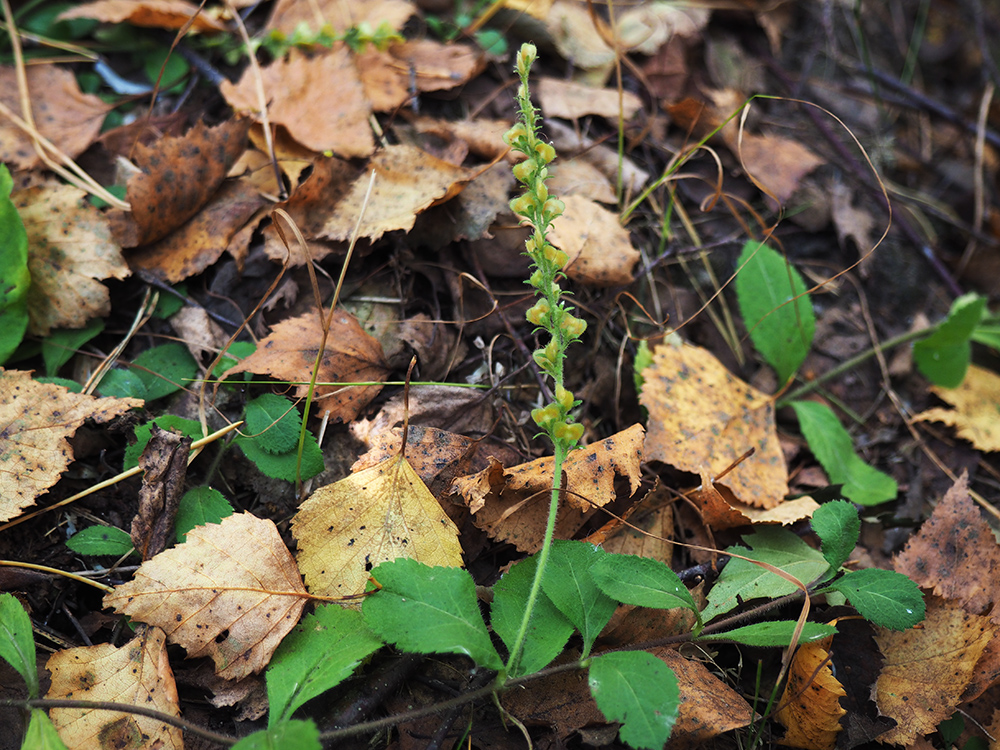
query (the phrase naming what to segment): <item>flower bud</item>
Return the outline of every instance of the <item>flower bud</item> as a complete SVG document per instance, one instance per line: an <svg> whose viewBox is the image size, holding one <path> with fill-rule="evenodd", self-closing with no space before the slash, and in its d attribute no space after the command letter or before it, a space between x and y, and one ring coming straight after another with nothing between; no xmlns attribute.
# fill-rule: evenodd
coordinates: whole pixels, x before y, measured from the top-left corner
<svg viewBox="0 0 1000 750"><path fill-rule="evenodd" d="M536 424L541 428L545 429L559 418L559 411L554 405L550 404L543 408L537 408L532 410L531 415Z"/></svg>
<svg viewBox="0 0 1000 750"><path fill-rule="evenodd" d="M511 146L517 148L518 142L527 137L527 131L523 123L517 122L504 134L503 139L506 144Z"/></svg>
<svg viewBox="0 0 1000 750"><path fill-rule="evenodd" d="M564 412L568 412L573 407L574 401L574 397L573 393L564 388L561 384L557 384L555 392L556 401L562 408Z"/></svg>
<svg viewBox="0 0 1000 750"><path fill-rule="evenodd" d="M567 313L563 319L560 326L561 330L569 337L573 339L579 338L585 331L587 327L586 322L576 317L571 314Z"/></svg>
<svg viewBox="0 0 1000 750"><path fill-rule="evenodd" d="M536 201L533 195L529 193L525 193L510 201L509 205L512 212L516 214L527 218L531 217L537 205Z"/></svg>
<svg viewBox="0 0 1000 750"><path fill-rule="evenodd" d="M547 164L552 162L556 155L555 149L551 144L541 141L536 143L534 151L542 161Z"/></svg>
<svg viewBox="0 0 1000 750"><path fill-rule="evenodd" d="M542 207L543 217L546 222L551 221L564 213L565 209L565 204L557 198L553 197L549 197L544 203Z"/></svg>
<svg viewBox="0 0 1000 750"><path fill-rule="evenodd" d="M550 244L546 243L543 252L545 259L554 266L561 268L565 266L569 259L567 254L563 251Z"/></svg>
<svg viewBox="0 0 1000 750"><path fill-rule="evenodd" d="M570 442L577 442L582 438L584 431L584 426L579 423L566 424L564 421L554 426L551 433L554 439L563 440Z"/></svg>
<svg viewBox="0 0 1000 750"><path fill-rule="evenodd" d="M537 58L537 49L533 44L527 43L523 43L517 55L516 64L516 71L520 77L527 77L531 66Z"/></svg>
<svg viewBox="0 0 1000 750"><path fill-rule="evenodd" d="M548 321L551 308L547 299L541 299L526 312L526 317L529 322L537 326L545 326Z"/></svg>
<svg viewBox="0 0 1000 750"><path fill-rule="evenodd" d="M528 283L537 289L541 287L545 282L544 275L540 269L536 269L529 278Z"/></svg>
<svg viewBox="0 0 1000 750"><path fill-rule="evenodd" d="M529 159L514 166L512 171L516 179L522 183L528 183L531 179L537 166Z"/></svg>

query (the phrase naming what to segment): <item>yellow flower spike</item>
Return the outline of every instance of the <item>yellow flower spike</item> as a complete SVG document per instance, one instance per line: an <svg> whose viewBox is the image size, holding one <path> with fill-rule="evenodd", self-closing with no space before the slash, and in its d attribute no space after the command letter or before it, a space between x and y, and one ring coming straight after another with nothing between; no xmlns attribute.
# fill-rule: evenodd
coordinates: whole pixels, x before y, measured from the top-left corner
<svg viewBox="0 0 1000 750"><path fill-rule="evenodd" d="M568 411L573 407L574 401L574 396L572 392L564 388L561 384L557 384L555 391L555 398L564 411Z"/></svg>

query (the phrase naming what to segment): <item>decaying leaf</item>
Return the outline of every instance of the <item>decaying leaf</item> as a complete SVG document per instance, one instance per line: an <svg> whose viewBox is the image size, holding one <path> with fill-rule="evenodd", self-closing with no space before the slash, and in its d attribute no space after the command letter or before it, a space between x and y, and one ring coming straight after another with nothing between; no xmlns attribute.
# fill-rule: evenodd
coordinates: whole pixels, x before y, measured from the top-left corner
<svg viewBox="0 0 1000 750"><path fill-rule="evenodd" d="M103 604L140 621L163 628L171 642L185 647L189 658L208 656L214 660L217 674L228 679L238 679L262 670L285 635L297 624L307 595L295 563L272 521L260 519L246 512L225 517L220 523L197 527L187 534L187 540L142 564L133 579L106 596Z"/></svg>
<svg viewBox="0 0 1000 750"><path fill-rule="evenodd" d="M69 185L33 187L13 193L11 199L18 210L28 235L29 247L29 268L33 282L28 294L29 316L29 331L38 336L47 336L52 328L81 328L92 318L107 316L110 312L110 297L108 289L99 281L106 278L126 279L131 273L103 215L85 200L85 192Z"/></svg>
<svg viewBox="0 0 1000 750"><path fill-rule="evenodd" d="M598 286L623 286L632 282L632 270L641 255L632 245L628 230L621 226L616 215L588 198L580 196L567 196L564 200L566 211L556 218L548 235L551 243L565 252L570 258L564 269L569 278L580 283Z"/></svg>
<svg viewBox="0 0 1000 750"><path fill-rule="evenodd" d="M363 331L354 317L338 309L333 316L324 354L321 361L315 393L317 407L322 411L329 411L332 419L346 422L354 418L381 389L381 385L341 386L336 383L375 382L384 380L389 373L381 347L376 340ZM312 312L274 325L271 334L260 342L255 352L223 376L237 371L268 374L280 379L305 383L297 386L298 397L305 397L317 353L322 342L322 329L319 318L320 313Z"/></svg>
<svg viewBox="0 0 1000 750"><path fill-rule="evenodd" d="M839 699L847 694L831 670L829 656L829 639L800 645L789 668L788 678L775 718L788 729L780 744L807 750L834 750L838 735L841 729L840 718L847 712L840 706Z"/></svg>
<svg viewBox="0 0 1000 750"><path fill-rule="evenodd" d="M45 665L53 676L46 698L125 703L153 709L174 717L180 717L177 689L167 655L165 634L161 629L142 627L136 637L119 648L110 643L87 647L69 648L53 654ZM118 748L128 750L156 747L167 750L184 748L181 729L141 715L88 709L52 708L50 716L68 750L90 750L94 748Z"/></svg>
<svg viewBox="0 0 1000 750"><path fill-rule="evenodd" d="M541 77L538 83L538 98L545 116L569 119L576 119L589 115L597 115L616 121L620 112L625 120L629 120L642 106L641 98L630 92L620 92L610 88L597 88L559 78Z"/></svg>
<svg viewBox="0 0 1000 750"><path fill-rule="evenodd" d="M787 471L776 432L773 399L735 377L708 351L688 344L676 345L668 342L656 348L652 365L643 371L645 381L639 401L649 412L646 460L660 460L684 471L699 473L706 467L714 477L751 448L756 452L726 475L725 483L742 503L767 509L776 507L787 493Z"/></svg>
<svg viewBox="0 0 1000 750"><path fill-rule="evenodd" d="M70 392L64 387L36 382L28 372L0 369L0 454L4 455L0 474L0 522L14 518L25 508L31 505L42 492L54 485L73 459L72 450L68 440L88 418L102 424L132 408L141 407L144 403L138 399L99 398Z"/></svg>
<svg viewBox="0 0 1000 750"><path fill-rule="evenodd" d="M785 501L770 509L755 508L738 500L731 489L721 482L714 482L707 471L703 469L700 473L702 482L698 488L685 493L698 509L703 520L711 529L718 531L758 523L780 523L785 526L810 517L819 506L815 500L807 496Z"/></svg>
<svg viewBox="0 0 1000 750"><path fill-rule="evenodd" d="M342 34L350 28L366 23L373 29L384 22L392 29L398 31L415 11L415 6L407 0L353 0L349 4L338 0L315 0L304 4L299 0L279 0L276 4L267 28L280 31L289 36L293 35L299 25L303 24L317 32L325 23L329 23L333 34Z"/></svg>
<svg viewBox="0 0 1000 750"><path fill-rule="evenodd" d="M119 23L126 22L135 26L166 29L181 29L194 17L191 29L199 32L224 31L228 27L210 14L200 11L198 4L180 0L95 0L62 12L58 20L92 19L106 23Z"/></svg>
<svg viewBox="0 0 1000 750"><path fill-rule="evenodd" d="M144 473L139 495L139 509L133 518L130 535L134 546L144 561L163 551L174 539L174 526L176 515L184 489L191 438L162 429L154 423L151 427L151 438L139 458L139 464Z"/></svg>
<svg viewBox="0 0 1000 750"><path fill-rule="evenodd" d="M932 385L930 391L953 406L953 410L938 407L927 410L915 416L914 420L943 422L956 428L957 434L981 450L988 451L1000 451L1000 418L995 405L1000 402L1000 375L971 363L962 384L958 388L950 389Z"/></svg>
<svg viewBox="0 0 1000 750"><path fill-rule="evenodd" d="M352 596L363 592L372 569L380 563L402 557L415 559L428 565L461 567L462 550L458 540L459 531L400 452L384 461L317 490L300 507L292 522L292 531L298 542L298 561L304 577L312 593L329 596Z"/></svg>

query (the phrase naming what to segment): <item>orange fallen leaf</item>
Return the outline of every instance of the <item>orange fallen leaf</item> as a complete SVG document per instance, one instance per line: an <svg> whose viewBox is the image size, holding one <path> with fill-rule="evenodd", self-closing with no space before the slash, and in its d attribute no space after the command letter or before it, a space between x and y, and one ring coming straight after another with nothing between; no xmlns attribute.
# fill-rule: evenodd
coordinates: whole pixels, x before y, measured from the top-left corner
<svg viewBox="0 0 1000 750"><path fill-rule="evenodd" d="M96 0L62 12L58 20L91 19L107 23L119 23L126 22L135 26L165 29L181 29L194 17L192 30L203 32L210 31L225 31L227 26L211 15L199 10L198 4L180 0Z"/></svg>
<svg viewBox="0 0 1000 750"><path fill-rule="evenodd" d="M111 107L96 96L82 93L72 72L54 65L43 64L26 66L27 85L36 127L41 134L63 152L73 159L89 147L98 136L105 117ZM19 169L33 169L42 164L33 147L31 138L8 118L0 116L0 161L15 165ZM0 66L0 101L14 113L22 116L15 70L8 66Z"/></svg>
<svg viewBox="0 0 1000 750"><path fill-rule="evenodd" d="M135 148L135 163L141 170L128 179L127 194L132 212L114 211L108 213L116 239L126 248L142 245L161 239L193 217L208 203L224 180L229 169L245 149L249 121L242 119L232 119L210 128L201 121L180 138L166 137L149 146L138 144Z"/></svg>
<svg viewBox="0 0 1000 750"><path fill-rule="evenodd" d="M110 314L110 297L108 288L99 281L106 278L125 279L131 273L103 215L87 201L84 191L68 185L34 187L12 193L11 198L24 223L29 243L29 266L32 282L28 295L29 331L37 336L47 336L52 328L81 328L92 318Z"/></svg>
<svg viewBox="0 0 1000 750"><path fill-rule="evenodd" d="M336 383L379 382L386 378L389 371L380 344L361 329L356 318L338 309L333 316L318 375L315 397L319 411L329 411L332 420L349 422L381 391L382 385L341 386ZM299 382L295 390L299 397L305 397L316 355L322 341L322 328L317 311L277 323L269 335L259 343L256 351L224 374L223 378L234 372L248 372L271 375L279 379Z"/></svg>
<svg viewBox="0 0 1000 750"><path fill-rule="evenodd" d="M819 507L815 500L807 496L785 501L770 509L755 508L738 500L729 487L722 483L713 481L708 472L703 469L700 473L702 482L699 488L686 493L700 512L705 524L717 531L753 524L766 523L779 523L787 525L812 516L813 512Z"/></svg>
<svg viewBox="0 0 1000 750"><path fill-rule="evenodd" d="M477 175L474 170L456 166L432 156L418 148L407 145L390 145L372 157L367 172L357 179L345 197L334 209L324 225L321 236L329 239L340 240L350 239L361 216L359 235L376 241L386 232L396 230L407 231L413 227L417 213L458 193L463 184ZM368 195L372 169L375 173L375 180L367 205L364 198Z"/></svg>
<svg viewBox="0 0 1000 750"><path fill-rule="evenodd" d="M98 398L71 392L61 386L39 383L31 379L29 372L0 369L0 452L4 457L3 468L0 472L0 523L14 518L25 508L31 505L41 493L55 484L73 459L72 450L69 440L86 419L91 419L98 423L104 423L134 407L141 407L144 403L139 399Z"/></svg>
<svg viewBox="0 0 1000 750"><path fill-rule="evenodd" d="M931 385L931 391L955 409L935 408L929 409L915 416L915 420L941 422L955 427L958 435L983 451L1000 451L1000 416L995 405L1000 403L1000 375L979 366L972 364L959 388L951 389Z"/></svg>
<svg viewBox="0 0 1000 750"><path fill-rule="evenodd" d="M897 632L882 629L876 639L885 659L885 664L876 684L875 695L880 712L898 721L898 726L877 737L880 743L909 745L917 738L934 730L942 720L951 716L960 702L963 692L972 679L977 662L999 627L988 618L971 614L935 596L927 596L927 614L921 627Z"/></svg>
<svg viewBox="0 0 1000 750"><path fill-rule="evenodd" d="M375 144L369 120L371 110L351 54L344 42L335 42L332 48L309 55L297 49L291 49L287 56L276 60L261 70L264 89L268 99L268 114L271 122L282 125L295 140L314 151L331 151L343 157L363 157L372 153ZM236 85L224 80L219 89L228 103L236 110L259 118L259 101L253 72L249 67Z"/></svg>
<svg viewBox="0 0 1000 750"><path fill-rule="evenodd" d="M178 693L167 655L165 635L161 629L143 627L132 641L120 647L110 643L87 647L70 648L54 653L45 664L53 678L46 698L115 702L150 708L174 717L180 717ZM166 750L183 748L182 730L152 718L134 714L86 709L54 708L49 711L52 721L69 750L89 750L97 747L132 748L157 747Z"/></svg>
<svg viewBox="0 0 1000 750"><path fill-rule="evenodd" d="M184 646L190 658L209 656L214 660L217 675L235 680L264 669L283 638L298 623L307 595L296 564L272 521L258 518L249 513L238 513L217 523L198 527L188 532L186 541L142 563L132 579L104 597L104 605L137 620L162 628L171 642Z"/></svg>
<svg viewBox="0 0 1000 750"><path fill-rule="evenodd" d="M632 282L632 270L640 258L640 254L632 245L628 230L622 227L616 215L588 198L576 195L565 197L566 211L554 220L548 236L553 245L561 249L570 257L564 269L570 279L586 284L597 286L624 286Z"/></svg>
<svg viewBox="0 0 1000 750"><path fill-rule="evenodd" d="M292 522L292 532L298 543L298 561L307 584L314 595L347 596L363 593L373 566L402 557L411 558L432 566L462 566L462 552L457 528L402 454L398 453L384 461L317 490L300 507Z"/></svg>
<svg viewBox="0 0 1000 750"><path fill-rule="evenodd" d="M787 730L779 744L807 750L834 750L838 735L841 731L840 718L848 712L840 706L840 698L847 694L833 673L829 656L830 639L799 645L789 668L788 678L775 717Z"/></svg>
<svg viewBox="0 0 1000 750"><path fill-rule="evenodd" d="M655 349L652 365L643 371L645 381L639 401L649 412L646 460L660 460L686 472L700 473L706 466L712 476L716 476L751 447L756 448L755 454L740 463L725 478L725 483L740 501L749 505L769 509L778 505L787 493L787 471L777 436L772 399L734 376L707 350L695 346L666 342Z"/></svg>

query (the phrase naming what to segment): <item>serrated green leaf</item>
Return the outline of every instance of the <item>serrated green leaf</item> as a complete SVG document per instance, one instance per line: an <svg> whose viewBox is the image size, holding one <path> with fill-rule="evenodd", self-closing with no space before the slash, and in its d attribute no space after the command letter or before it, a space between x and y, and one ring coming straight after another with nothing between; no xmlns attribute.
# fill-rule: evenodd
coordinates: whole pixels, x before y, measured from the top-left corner
<svg viewBox="0 0 1000 750"><path fill-rule="evenodd" d="M71 358L81 346L92 339L104 330L104 321L99 318L93 318L81 329L61 329L53 331L42 343L42 354L46 375L51 376L56 375L59 369Z"/></svg>
<svg viewBox="0 0 1000 750"><path fill-rule="evenodd" d="M855 547L859 537L861 525L857 510L851 503L841 500L822 504L813 514L811 522L813 530L821 540L821 551L834 570L839 569L848 558Z"/></svg>
<svg viewBox="0 0 1000 750"><path fill-rule="evenodd" d="M922 373L935 384L947 388L956 388L963 382L971 357L970 338L986 311L986 298L973 292L960 297L954 301L947 317L929 337L915 343L913 350L914 361Z"/></svg>
<svg viewBox="0 0 1000 750"><path fill-rule="evenodd" d="M904 575L896 572L875 568L869 568L849 572L829 586L846 596L851 605L867 620L876 625L894 630L905 630L921 622L925 615L925 604L922 593L916 583Z"/></svg>
<svg viewBox="0 0 1000 750"><path fill-rule="evenodd" d="M677 717L680 703L680 692L676 675L663 661L646 652L622 651L595 657L588 670L588 682L597 706L608 720L622 723L619 733L622 741L634 748L660 750L667 742Z"/></svg>
<svg viewBox="0 0 1000 750"><path fill-rule="evenodd" d="M897 483L892 477L866 464L854 451L850 436L829 407L815 402L795 401L790 404L796 412L802 433L806 439L812 452L823 467L832 483L843 485L843 493L850 501L866 506L879 504L895 498L898 492Z"/></svg>
<svg viewBox="0 0 1000 750"><path fill-rule="evenodd" d="M135 442L126 447L123 465L125 471L138 465L138 460L149 441L151 437L152 424L156 424L161 429L178 433L196 440L204 437L201 426L199 422L174 415L167 414L156 418L145 424L135 427Z"/></svg>
<svg viewBox="0 0 1000 750"><path fill-rule="evenodd" d="M269 709L269 728L289 719L300 706L339 684L351 675L362 661L382 646L382 642L365 625L360 612L343 608L335 604L319 606L313 614L307 615L283 641L269 663L266 674Z"/></svg>
<svg viewBox="0 0 1000 750"><path fill-rule="evenodd" d="M829 569L829 563L820 552L812 548L792 532L783 528L766 526L743 538L751 549L732 547L727 550L761 562L766 562L788 573L804 584L809 584ZM759 598L777 598L799 590L795 584L751 562L733 557L726 565L708 596L708 604L701 614L705 622L736 607L739 603Z"/></svg>
<svg viewBox="0 0 1000 750"><path fill-rule="evenodd" d="M68 750L63 742L45 710L35 708L31 710L29 722L22 745L20 750Z"/></svg>
<svg viewBox="0 0 1000 750"><path fill-rule="evenodd" d="M13 186L13 180L6 166L0 163L0 235L3 245L0 255L0 364L4 363L16 351L22 340L28 326L27 294L31 281L28 265L28 239L23 223L10 196Z"/></svg>
<svg viewBox="0 0 1000 750"><path fill-rule="evenodd" d="M652 608L667 609L682 607L687 608L698 614L698 609L692 596L675 572L666 564L654 559L631 555L607 554L598 558L590 570L599 588L612 599L627 604Z"/></svg>
<svg viewBox="0 0 1000 750"><path fill-rule="evenodd" d="M298 464L297 449L278 455L271 454L263 450L256 439L239 437L234 441L243 451L247 458L253 462L262 473L273 478L291 482L296 481L296 469ZM306 480L322 472L324 468L323 455L314 436L307 431L303 448L301 468L301 479Z"/></svg>
<svg viewBox="0 0 1000 750"><path fill-rule="evenodd" d="M532 673L544 668L561 653L575 628L543 593L537 599L519 660L508 676L515 677ZM513 565L493 587L494 598L491 607L491 626L510 650L513 646L520 626L537 565L537 556L532 556Z"/></svg>
<svg viewBox="0 0 1000 750"><path fill-rule="evenodd" d="M403 650L418 653L454 653L467 655L480 665L492 669L501 669L502 662L491 641L480 613L473 580L467 572L459 568L431 567L411 559L401 558L378 566L371 573L383 588L366 598L362 606L365 622L383 640L394 643Z"/></svg>
<svg viewBox="0 0 1000 750"><path fill-rule="evenodd" d="M233 746L230 750L322 750L317 725L311 720L288 720L280 723L273 727L255 732L243 738Z"/></svg>
<svg viewBox="0 0 1000 750"><path fill-rule="evenodd" d="M699 636L696 641L730 641L754 647L785 647L789 646L797 624L794 620L760 622L723 632ZM799 637L798 643L806 643L828 637L836 632L836 627L820 623L806 622Z"/></svg>
<svg viewBox="0 0 1000 750"><path fill-rule="evenodd" d="M740 311L754 347L776 372L781 383L788 381L796 372L808 353L815 333L815 319L807 288L799 274L782 255L765 244L750 240L744 246L737 262L739 269L735 284Z"/></svg>
<svg viewBox="0 0 1000 750"><path fill-rule="evenodd" d="M28 690L28 697L32 699L39 697L39 689L33 633L30 619L18 600L12 594L4 593L0 595L0 656L12 666L24 679Z"/></svg>
<svg viewBox="0 0 1000 750"><path fill-rule="evenodd" d="M181 543L185 541L187 533L195 527L211 523L218 523L224 518L233 514L234 510L232 506L222 494L214 488L202 486L189 489L180 500L175 520L175 533L177 541Z"/></svg>
<svg viewBox="0 0 1000 750"><path fill-rule="evenodd" d="M133 543L129 534L123 530L116 527L98 525L94 525L81 530L68 539L66 543L68 548L79 554L91 556L111 556L120 557L133 550Z"/></svg>
<svg viewBox="0 0 1000 750"><path fill-rule="evenodd" d="M583 655L587 655L600 632L610 619L617 604L599 588L590 570L592 564L606 553L593 545L581 542L560 540L553 542L547 567L542 580L542 591L580 632L584 641Z"/></svg>
<svg viewBox="0 0 1000 750"><path fill-rule="evenodd" d="M262 450L273 455L279 455L292 451L297 446L301 425L301 417L295 405L289 400L276 394L266 393L246 403L244 413L245 427L243 431L247 439L253 440Z"/></svg>

